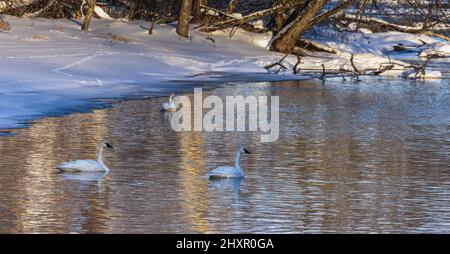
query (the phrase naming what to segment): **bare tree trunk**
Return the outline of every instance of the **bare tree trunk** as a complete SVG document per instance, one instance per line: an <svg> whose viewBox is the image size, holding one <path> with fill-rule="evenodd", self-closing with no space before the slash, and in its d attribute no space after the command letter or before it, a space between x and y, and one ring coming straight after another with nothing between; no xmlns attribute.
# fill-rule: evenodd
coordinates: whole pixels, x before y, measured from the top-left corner
<svg viewBox="0 0 450 254"><path fill-rule="evenodd" d="M92 17L94 13L96 2L96 0L85 0L88 5L88 10L87 15L86 15L82 25L81 28L84 31L88 31L89 29L90 24Z"/></svg>
<svg viewBox="0 0 450 254"><path fill-rule="evenodd" d="M232 14L236 8L238 4L239 1L237 0L230 0L230 2L226 11L227 14Z"/></svg>
<svg viewBox="0 0 450 254"><path fill-rule="evenodd" d="M193 17L190 21L190 23L201 23L202 21L202 6L207 6L207 0L194 0L193 3Z"/></svg>
<svg viewBox="0 0 450 254"><path fill-rule="evenodd" d="M277 11L275 14L275 29L274 27L275 32L277 32L281 30L288 17L285 10L282 9L282 10Z"/></svg>
<svg viewBox="0 0 450 254"><path fill-rule="evenodd" d="M282 29L285 24L291 20L293 20L293 17L296 17L297 13L299 13L301 8L307 0L272 0L272 6L282 5L282 8L278 9L274 14L274 19L275 25L272 30L273 30L275 36L281 29ZM300 6L297 9L296 6Z"/></svg>
<svg viewBox="0 0 450 254"><path fill-rule="evenodd" d="M273 39L270 48L272 50L284 53L290 53L294 48L297 40L301 34L305 32L309 28L309 24L317 14L322 8L329 0L309 0L309 2L303 10L299 13L297 17L283 28Z"/></svg>
<svg viewBox="0 0 450 254"><path fill-rule="evenodd" d="M148 34L151 35L153 34L154 24L155 26L155 22L153 19L150 23L149 29L148 30Z"/></svg>
<svg viewBox="0 0 450 254"><path fill-rule="evenodd" d="M202 5L206 6L207 4L207 0L194 0L194 16L198 16L201 12L201 7Z"/></svg>
<svg viewBox="0 0 450 254"><path fill-rule="evenodd" d="M181 8L180 12L177 26L176 30L177 34L183 37L188 37L189 35L189 26L190 16L192 5L192 0L182 0Z"/></svg>

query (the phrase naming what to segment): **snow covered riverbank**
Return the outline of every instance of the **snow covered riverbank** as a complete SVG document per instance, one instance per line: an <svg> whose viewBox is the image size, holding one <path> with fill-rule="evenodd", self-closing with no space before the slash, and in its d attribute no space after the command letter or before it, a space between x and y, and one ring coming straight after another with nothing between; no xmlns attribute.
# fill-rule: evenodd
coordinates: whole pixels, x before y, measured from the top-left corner
<svg viewBox="0 0 450 254"><path fill-rule="evenodd" d="M6 20L10 23L12 29L8 31L0 31L0 128L13 128L22 126L22 123L43 115L59 114L69 108L84 108L88 109L95 105L90 99L159 94L182 89L179 82L176 88L170 83L173 81L195 82L214 80L215 76L222 80L224 76L228 76L228 80L259 80L306 79L308 75L294 75L287 71L281 75L270 74L263 67L278 60L284 55L269 51L265 47L270 39L270 34L254 34L238 30L231 40L225 32L215 32L212 36L194 31L190 39L182 39L176 35L174 25L159 25L154 28L152 36L147 34L148 22L138 22L128 23L112 20L94 20L89 33L80 32L79 20L24 19L7 16ZM340 54L317 53L316 57L303 57L300 68L321 70L322 63L328 70L352 69L348 52ZM375 52L366 51L355 54L354 63L360 69L377 68L379 64L388 61L387 57ZM296 57L288 57L285 65L295 65ZM398 70L384 73L399 75Z"/></svg>
<svg viewBox="0 0 450 254"><path fill-rule="evenodd" d="M244 75L248 73L264 75L258 79L280 78L275 75L270 75L260 66L279 56L275 53L268 53L265 49L237 41L231 41L224 36L216 38L216 44L195 33L191 40L180 39L171 25L162 25L155 28L152 35L147 35L146 22L126 23L115 21L94 20L90 34L81 32L77 21L65 20L23 19L7 16L6 20L10 23L12 30L0 32L0 128L11 128L20 127L22 122L44 115L57 114L67 108L80 107L79 103L86 104L86 100L96 98L112 98L131 95L160 93L174 89L168 82L177 80L194 81L211 79L200 74L215 72Z"/></svg>

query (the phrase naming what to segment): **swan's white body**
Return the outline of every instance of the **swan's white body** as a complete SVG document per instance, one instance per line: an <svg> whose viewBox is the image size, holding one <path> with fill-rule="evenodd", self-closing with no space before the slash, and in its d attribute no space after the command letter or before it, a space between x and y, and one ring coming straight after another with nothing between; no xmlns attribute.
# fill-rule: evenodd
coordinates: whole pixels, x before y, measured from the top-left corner
<svg viewBox="0 0 450 254"><path fill-rule="evenodd" d="M229 166L222 166L224 167L219 167L214 169L209 173L209 177L210 179L219 178L243 178L244 176L244 174L242 168L238 167L240 168Z"/></svg>
<svg viewBox="0 0 450 254"><path fill-rule="evenodd" d="M173 112L177 111L177 107L173 100L175 96L173 93L169 98L169 102L166 102L162 104L160 110L162 111L169 112Z"/></svg>
<svg viewBox="0 0 450 254"><path fill-rule="evenodd" d="M245 148L241 148L236 154L235 161L235 165L234 167L230 166L224 166L213 169L208 175L209 179L230 178L243 178L244 174L243 170L240 165L240 158L242 154L246 153L251 154Z"/></svg>
<svg viewBox="0 0 450 254"><path fill-rule="evenodd" d="M92 172L107 171L111 171L107 167L107 166L100 162L93 160L76 160L72 161L64 162L58 165L57 168L64 171L75 171Z"/></svg>
<svg viewBox="0 0 450 254"><path fill-rule="evenodd" d="M106 145L110 147L110 145L104 141L102 141L99 146L99 151L97 160L75 160L61 163L56 167L62 171L71 171L96 172L108 172L111 170L104 164L103 159L103 149Z"/></svg>

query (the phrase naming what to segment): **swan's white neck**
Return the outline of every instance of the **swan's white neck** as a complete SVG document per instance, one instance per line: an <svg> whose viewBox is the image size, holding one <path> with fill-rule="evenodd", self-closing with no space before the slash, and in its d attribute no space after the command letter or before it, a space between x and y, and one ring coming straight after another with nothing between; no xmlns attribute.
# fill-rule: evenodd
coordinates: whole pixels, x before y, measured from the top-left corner
<svg viewBox="0 0 450 254"><path fill-rule="evenodd" d="M108 171L109 173L110 169L104 164L103 157L103 144L100 144L99 149L98 157L97 160L100 165L106 170L104 171Z"/></svg>
<svg viewBox="0 0 450 254"><path fill-rule="evenodd" d="M169 103L172 103L174 98L174 97L172 94L169 98Z"/></svg>
<svg viewBox="0 0 450 254"><path fill-rule="evenodd" d="M239 150L236 155L235 162L235 168L240 170L242 171L240 164L240 160L241 154Z"/></svg>

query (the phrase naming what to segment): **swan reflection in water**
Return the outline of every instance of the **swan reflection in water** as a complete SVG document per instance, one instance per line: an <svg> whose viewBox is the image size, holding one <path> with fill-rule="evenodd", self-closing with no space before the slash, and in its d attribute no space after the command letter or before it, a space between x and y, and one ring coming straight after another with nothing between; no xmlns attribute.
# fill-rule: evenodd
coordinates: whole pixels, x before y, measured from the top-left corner
<svg viewBox="0 0 450 254"><path fill-rule="evenodd" d="M240 188L241 184L242 183L244 178L224 178L220 179L209 179L210 185L216 189L223 191L231 191L236 193L237 194L241 193L240 192Z"/></svg>
<svg viewBox="0 0 450 254"><path fill-rule="evenodd" d="M102 184L107 175L111 174L110 173L109 171L105 172L67 172L61 171L63 172L58 172L57 175L61 177L65 180L72 181L84 184L89 184L96 183L100 189L102 186Z"/></svg>

